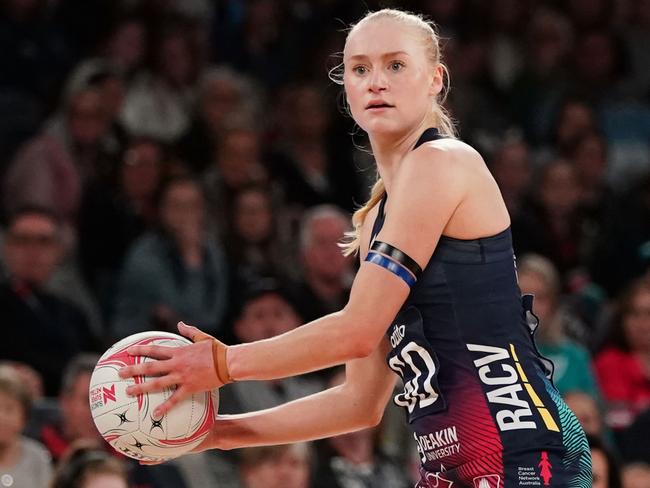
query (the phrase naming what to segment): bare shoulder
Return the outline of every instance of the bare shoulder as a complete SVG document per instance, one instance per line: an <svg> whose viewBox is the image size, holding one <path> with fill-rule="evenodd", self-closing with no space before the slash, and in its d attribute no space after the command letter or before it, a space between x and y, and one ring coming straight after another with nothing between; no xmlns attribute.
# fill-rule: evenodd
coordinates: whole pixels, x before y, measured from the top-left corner
<svg viewBox="0 0 650 488"><path fill-rule="evenodd" d="M428 164L435 168L445 169L449 166L457 171L470 170L474 171L480 167L485 168L485 163L478 151L471 146L457 139L446 138L425 143L415 150L408 154L407 159L414 161L418 164Z"/></svg>
<svg viewBox="0 0 650 488"><path fill-rule="evenodd" d="M464 239L470 239L494 234L504 229L509 223L509 216L498 187L480 154L468 144L452 139L443 139L427 142L408 154L402 162L395 179L394 187L400 198L411 202L411 208L419 210L425 215L431 215L431 210L435 209L436 214L447 213L442 232L449 236Z"/></svg>

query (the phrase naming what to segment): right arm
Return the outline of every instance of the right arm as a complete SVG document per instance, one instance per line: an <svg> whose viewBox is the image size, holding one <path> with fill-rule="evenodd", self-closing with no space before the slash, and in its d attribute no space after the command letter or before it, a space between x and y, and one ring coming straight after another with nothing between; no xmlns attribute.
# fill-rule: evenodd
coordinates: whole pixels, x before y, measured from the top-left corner
<svg viewBox="0 0 650 488"><path fill-rule="evenodd" d="M237 415L218 416L209 438L196 450L201 450L213 448L230 449L254 446L284 444L318 439L337 435L374 426L380 422L386 405L392 393L396 377L386 364L385 359L389 349L388 340L384 339L376 350L367 357L350 361L346 365L346 380L343 384L318 393L269 409Z"/></svg>
<svg viewBox="0 0 650 488"><path fill-rule="evenodd" d="M390 346L385 337L371 354L365 357L351 360L346 363L346 378L344 383L326 390L276 407L256 412L218 417L209 439L199 449L215 448L230 449L252 446L285 444L329 437L374 426L380 422L386 405L394 388L396 377L386 364L386 359ZM377 214L377 206L369 212L362 228L360 254L362 260L366 255L370 240L372 226Z"/></svg>

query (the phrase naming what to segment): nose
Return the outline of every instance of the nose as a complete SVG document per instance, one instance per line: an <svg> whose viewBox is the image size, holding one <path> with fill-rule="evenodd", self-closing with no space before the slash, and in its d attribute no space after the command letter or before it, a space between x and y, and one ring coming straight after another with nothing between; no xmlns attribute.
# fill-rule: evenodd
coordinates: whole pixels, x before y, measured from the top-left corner
<svg viewBox="0 0 650 488"><path fill-rule="evenodd" d="M378 93L384 91L388 88L387 81L385 74L382 70L374 70L371 75L370 78L369 90L374 93Z"/></svg>

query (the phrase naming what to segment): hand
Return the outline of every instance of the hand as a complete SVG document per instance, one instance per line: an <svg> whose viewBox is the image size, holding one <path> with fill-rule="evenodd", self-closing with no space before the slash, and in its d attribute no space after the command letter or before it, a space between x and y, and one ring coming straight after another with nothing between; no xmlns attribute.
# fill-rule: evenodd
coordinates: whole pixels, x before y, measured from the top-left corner
<svg viewBox="0 0 650 488"><path fill-rule="evenodd" d="M202 442L197 446L192 449L189 453L197 453L212 449L222 449L218 441L219 440L218 431L220 426L218 425L221 419L221 416L216 416L214 425L210 430L208 434ZM167 461L148 461L140 460L139 463L141 465L157 465L163 463Z"/></svg>
<svg viewBox="0 0 650 488"><path fill-rule="evenodd" d="M160 417L167 413L172 407L189 395L198 392L211 390L221 386L225 383L220 380L216 370L213 355L213 344L216 339L194 327L188 326L181 321L177 326L180 333L194 342L193 344L177 347L153 345L145 346L132 346L127 351L130 355L150 357L157 360L121 368L119 372L120 377L125 378L136 376L148 376L148 381L127 388L127 394L134 396L175 386L176 390L164 403L156 408L153 415ZM217 341L223 348L227 346Z"/></svg>

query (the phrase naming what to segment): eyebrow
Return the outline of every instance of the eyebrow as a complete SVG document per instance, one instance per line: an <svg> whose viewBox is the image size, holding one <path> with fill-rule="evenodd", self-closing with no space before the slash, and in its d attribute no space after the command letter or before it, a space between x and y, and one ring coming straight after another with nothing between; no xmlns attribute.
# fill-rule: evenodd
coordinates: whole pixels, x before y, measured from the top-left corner
<svg viewBox="0 0 650 488"><path fill-rule="evenodd" d="M381 55L381 58L388 58L397 56L401 55L410 56L404 51L395 51L393 52L385 53ZM357 54L349 57L350 60L368 59L369 57L368 55L364 54Z"/></svg>

